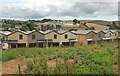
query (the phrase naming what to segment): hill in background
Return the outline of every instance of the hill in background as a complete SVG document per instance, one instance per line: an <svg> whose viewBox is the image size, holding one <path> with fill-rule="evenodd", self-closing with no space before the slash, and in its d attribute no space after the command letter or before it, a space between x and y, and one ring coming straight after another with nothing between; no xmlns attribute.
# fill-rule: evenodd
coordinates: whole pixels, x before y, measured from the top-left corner
<svg viewBox="0 0 120 76"><path fill-rule="evenodd" d="M119 26L120 22L120 21L110 21L96 20L81 20L80 22L82 23L86 23L86 26L89 27L94 27L96 29L109 29L107 28L112 29L120 29L120 24Z"/></svg>

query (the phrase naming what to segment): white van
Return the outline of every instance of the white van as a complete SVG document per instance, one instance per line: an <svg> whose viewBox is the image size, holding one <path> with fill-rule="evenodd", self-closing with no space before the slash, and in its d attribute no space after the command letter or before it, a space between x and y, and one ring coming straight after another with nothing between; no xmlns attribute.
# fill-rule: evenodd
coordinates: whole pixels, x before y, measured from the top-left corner
<svg viewBox="0 0 120 76"><path fill-rule="evenodd" d="M8 43L3 43L2 49L5 49L3 50L8 49Z"/></svg>

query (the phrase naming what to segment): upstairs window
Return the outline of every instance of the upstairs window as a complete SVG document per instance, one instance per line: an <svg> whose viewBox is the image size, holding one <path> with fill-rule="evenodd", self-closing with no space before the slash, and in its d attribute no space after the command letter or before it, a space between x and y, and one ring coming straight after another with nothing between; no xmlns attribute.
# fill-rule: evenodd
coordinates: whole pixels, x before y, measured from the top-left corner
<svg viewBox="0 0 120 76"><path fill-rule="evenodd" d="M3 37L3 40L8 40L8 37Z"/></svg>
<svg viewBox="0 0 120 76"><path fill-rule="evenodd" d="M57 39L57 35L54 35L54 39Z"/></svg>
<svg viewBox="0 0 120 76"><path fill-rule="evenodd" d="M116 36L117 36L116 32L115 35Z"/></svg>
<svg viewBox="0 0 120 76"><path fill-rule="evenodd" d="M94 38L94 34L92 34L92 38Z"/></svg>
<svg viewBox="0 0 120 76"><path fill-rule="evenodd" d="M68 37L67 33L65 36L65 39L69 38Z"/></svg>
<svg viewBox="0 0 120 76"><path fill-rule="evenodd" d="M19 39L23 39L23 35L19 35Z"/></svg>
<svg viewBox="0 0 120 76"><path fill-rule="evenodd" d="M110 32L109 37L111 37L111 33Z"/></svg>
<svg viewBox="0 0 120 76"><path fill-rule="evenodd" d="M99 39L101 37L100 33L99 35Z"/></svg>
<svg viewBox="0 0 120 76"><path fill-rule="evenodd" d="M32 39L35 39L35 35L32 35Z"/></svg>

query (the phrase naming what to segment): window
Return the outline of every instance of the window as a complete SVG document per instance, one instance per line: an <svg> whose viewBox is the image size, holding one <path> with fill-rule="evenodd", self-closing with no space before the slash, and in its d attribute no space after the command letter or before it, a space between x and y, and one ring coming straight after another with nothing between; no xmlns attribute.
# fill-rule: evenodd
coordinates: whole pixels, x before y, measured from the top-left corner
<svg viewBox="0 0 120 76"><path fill-rule="evenodd" d="M111 33L110 32L109 37L111 37Z"/></svg>
<svg viewBox="0 0 120 76"><path fill-rule="evenodd" d="M115 37L117 35L115 32Z"/></svg>
<svg viewBox="0 0 120 76"><path fill-rule="evenodd" d="M32 35L32 39L35 39L35 35Z"/></svg>
<svg viewBox="0 0 120 76"><path fill-rule="evenodd" d="M3 37L3 40L8 40L8 37Z"/></svg>
<svg viewBox="0 0 120 76"><path fill-rule="evenodd" d="M57 39L57 35L54 35L54 39Z"/></svg>
<svg viewBox="0 0 120 76"><path fill-rule="evenodd" d="M92 34L92 38L94 38L94 34Z"/></svg>
<svg viewBox="0 0 120 76"><path fill-rule="evenodd" d="M67 33L65 36L65 39L69 38L68 37Z"/></svg>
<svg viewBox="0 0 120 76"><path fill-rule="evenodd" d="M19 35L19 39L23 39L23 35Z"/></svg>
<svg viewBox="0 0 120 76"><path fill-rule="evenodd" d="M101 37L100 33L99 35L99 39Z"/></svg>

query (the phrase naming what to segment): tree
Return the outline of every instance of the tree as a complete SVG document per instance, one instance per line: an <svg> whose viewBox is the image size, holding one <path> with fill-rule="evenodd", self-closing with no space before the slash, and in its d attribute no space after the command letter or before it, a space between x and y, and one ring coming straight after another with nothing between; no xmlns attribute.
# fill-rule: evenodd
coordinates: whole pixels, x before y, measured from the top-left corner
<svg viewBox="0 0 120 76"><path fill-rule="evenodd" d="M22 26L21 30L24 31L29 31L29 27L27 26Z"/></svg>
<svg viewBox="0 0 120 76"><path fill-rule="evenodd" d="M93 27L88 28L90 27L88 27L84 30L95 30L95 28Z"/></svg>
<svg viewBox="0 0 120 76"><path fill-rule="evenodd" d="M2 28L4 28L4 31L8 31L8 27L9 28L13 25L9 24L4 24L3 23Z"/></svg>
<svg viewBox="0 0 120 76"><path fill-rule="evenodd" d="M115 29L118 29L119 28L113 20L112 26L113 25Z"/></svg>
<svg viewBox="0 0 120 76"><path fill-rule="evenodd" d="M40 21L43 22L41 23L52 21L51 19L44 19Z"/></svg>
<svg viewBox="0 0 120 76"><path fill-rule="evenodd" d="M77 22L80 24L80 21Z"/></svg>
<svg viewBox="0 0 120 76"><path fill-rule="evenodd" d="M76 19L73 20L74 24L75 24L79 21Z"/></svg>
<svg viewBox="0 0 120 76"><path fill-rule="evenodd" d="M77 31L77 29L69 29L69 31Z"/></svg>
<svg viewBox="0 0 120 76"><path fill-rule="evenodd" d="M86 25L86 22L84 22L84 25Z"/></svg>
<svg viewBox="0 0 120 76"><path fill-rule="evenodd" d="M95 28L94 27L90 27L90 30L95 30Z"/></svg>
<svg viewBox="0 0 120 76"><path fill-rule="evenodd" d="M27 27L29 27L29 29L31 32L34 28L35 27L34 22L31 22L27 24Z"/></svg>

